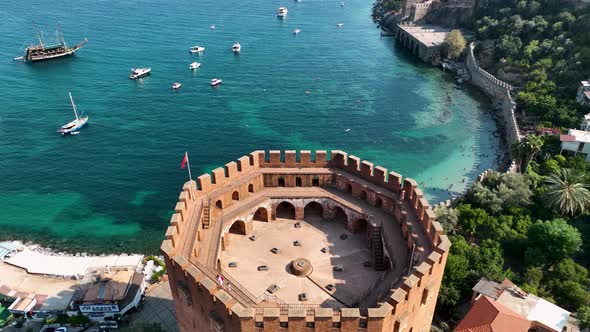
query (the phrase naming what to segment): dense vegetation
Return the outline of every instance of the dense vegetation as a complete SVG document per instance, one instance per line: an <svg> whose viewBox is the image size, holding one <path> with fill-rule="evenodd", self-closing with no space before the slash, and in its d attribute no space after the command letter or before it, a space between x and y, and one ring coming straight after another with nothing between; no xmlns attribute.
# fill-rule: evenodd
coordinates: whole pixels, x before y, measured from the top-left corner
<svg viewBox="0 0 590 332"><path fill-rule="evenodd" d="M575 8L580 3L554 0L480 0L476 9L474 29L478 40L495 40L494 55L498 70L514 73L520 78L517 84L521 89L517 96L518 106L528 115L538 116L548 126L573 128L577 126L581 115L584 111L575 102L575 94L579 81L590 77L590 7Z"/></svg>
<svg viewBox="0 0 590 332"><path fill-rule="evenodd" d="M536 158L531 160L525 174L509 174L493 173L475 185L454 208L436 208L437 217L451 238L453 244L448 259L438 302L438 313L448 313L455 316L458 305L469 300L473 287L482 276L499 282L508 277L524 290L551 301L568 310L576 312L584 324L590 324L590 300L588 270L590 266L590 255L583 254L590 252L590 193L588 189L590 182L590 165L580 158L568 158L553 154L556 142L546 138L536 154Z"/></svg>

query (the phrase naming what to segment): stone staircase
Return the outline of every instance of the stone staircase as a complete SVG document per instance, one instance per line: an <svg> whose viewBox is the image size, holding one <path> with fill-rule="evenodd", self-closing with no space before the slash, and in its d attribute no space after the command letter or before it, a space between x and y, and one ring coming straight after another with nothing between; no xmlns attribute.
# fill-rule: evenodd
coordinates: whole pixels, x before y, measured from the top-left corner
<svg viewBox="0 0 590 332"><path fill-rule="evenodd" d="M372 227L371 242L371 247L373 263L375 270L382 271L386 269L385 258L382 238L381 234L382 230L381 226L376 227Z"/></svg>
<svg viewBox="0 0 590 332"><path fill-rule="evenodd" d="M210 207L208 203L206 203L203 207L203 229L208 229L210 225Z"/></svg>

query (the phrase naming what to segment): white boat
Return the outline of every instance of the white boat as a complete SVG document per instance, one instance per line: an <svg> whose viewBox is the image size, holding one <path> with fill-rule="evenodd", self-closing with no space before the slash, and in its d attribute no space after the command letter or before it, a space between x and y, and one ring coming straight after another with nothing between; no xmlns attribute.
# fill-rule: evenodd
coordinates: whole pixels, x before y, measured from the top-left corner
<svg viewBox="0 0 590 332"><path fill-rule="evenodd" d="M215 25L211 25L210 28L211 29L216 29L216 26Z"/></svg>
<svg viewBox="0 0 590 332"><path fill-rule="evenodd" d="M177 82L176 82L172 85L172 89L176 89L175 90L180 88L182 85L181 83Z"/></svg>
<svg viewBox="0 0 590 332"><path fill-rule="evenodd" d="M72 121L60 127L57 132L63 135L70 134L77 134L79 129L83 127L87 122L89 118L88 116L84 116L80 117L78 116L77 109L72 97L71 93L69 93L69 96L74 113L76 118Z"/></svg>
<svg viewBox="0 0 590 332"><path fill-rule="evenodd" d="M344 6L344 2L342 0L341 5L342 8Z"/></svg>
<svg viewBox="0 0 590 332"><path fill-rule="evenodd" d="M298 34L302 31L299 29L294 29L293 32L293 34L297 35Z"/></svg>
<svg viewBox="0 0 590 332"><path fill-rule="evenodd" d="M151 72L151 68L132 68L131 71L129 78L134 80L137 79L150 75Z"/></svg>
<svg viewBox="0 0 590 332"><path fill-rule="evenodd" d="M239 42L235 42L237 43L233 44L232 49L234 53L239 53L241 50L241 46Z"/></svg>
<svg viewBox="0 0 590 332"><path fill-rule="evenodd" d="M189 67L190 67L191 70L194 70L200 67L201 65L202 64L198 62L195 62L191 63Z"/></svg>
<svg viewBox="0 0 590 332"><path fill-rule="evenodd" d="M280 18L283 18L287 16L288 11L287 7L280 7L277 12L277 16Z"/></svg>
<svg viewBox="0 0 590 332"><path fill-rule="evenodd" d="M213 78L211 81L210 85L212 86L216 86L221 84L222 82L222 80L217 78Z"/></svg>
<svg viewBox="0 0 590 332"><path fill-rule="evenodd" d="M338 23L337 26L339 28L340 28L344 25L342 23Z"/></svg>
<svg viewBox="0 0 590 332"><path fill-rule="evenodd" d="M197 53L200 53L204 51L205 49L205 47L198 46L195 46L191 47L189 51L191 51L189 52L193 54Z"/></svg>

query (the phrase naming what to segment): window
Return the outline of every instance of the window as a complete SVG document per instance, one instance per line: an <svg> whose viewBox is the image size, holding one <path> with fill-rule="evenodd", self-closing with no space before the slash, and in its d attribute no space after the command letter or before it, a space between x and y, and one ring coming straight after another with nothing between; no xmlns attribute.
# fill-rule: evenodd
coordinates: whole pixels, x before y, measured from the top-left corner
<svg viewBox="0 0 590 332"><path fill-rule="evenodd" d="M222 209L223 207L222 201L220 200L218 200L215 204L217 208Z"/></svg>
<svg viewBox="0 0 590 332"><path fill-rule="evenodd" d="M285 179L281 177L278 180L278 186L281 187L285 187Z"/></svg>
<svg viewBox="0 0 590 332"><path fill-rule="evenodd" d="M248 192L252 193L254 192L254 188L253 184L249 184L248 188Z"/></svg>
<svg viewBox="0 0 590 332"><path fill-rule="evenodd" d="M296 180L296 186L298 187L302 187L302 181L301 177L297 177Z"/></svg>

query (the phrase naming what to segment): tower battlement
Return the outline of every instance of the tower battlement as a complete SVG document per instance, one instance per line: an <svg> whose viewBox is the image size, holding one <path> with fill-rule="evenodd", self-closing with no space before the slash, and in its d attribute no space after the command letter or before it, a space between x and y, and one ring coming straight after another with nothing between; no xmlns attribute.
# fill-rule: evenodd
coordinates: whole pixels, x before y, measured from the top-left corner
<svg viewBox="0 0 590 332"><path fill-rule="evenodd" d="M180 329L184 331L255 331L302 330L327 331L338 328L342 331L418 331L429 330L450 244L424 195L413 179L402 179L401 175L342 151L285 151L253 152L184 184L161 247L166 261ZM292 274L286 262L305 261L312 265L311 269L305 265L305 275ZM224 285L218 286L217 275L225 277ZM278 252L269 251L271 244Z"/></svg>

